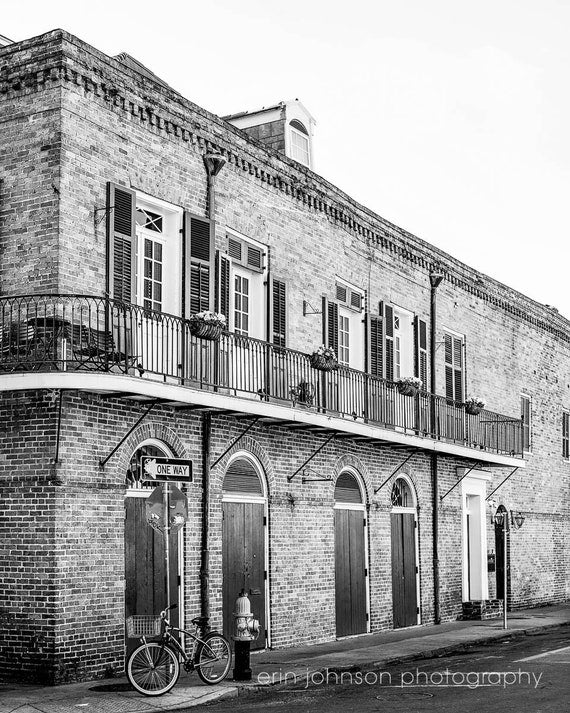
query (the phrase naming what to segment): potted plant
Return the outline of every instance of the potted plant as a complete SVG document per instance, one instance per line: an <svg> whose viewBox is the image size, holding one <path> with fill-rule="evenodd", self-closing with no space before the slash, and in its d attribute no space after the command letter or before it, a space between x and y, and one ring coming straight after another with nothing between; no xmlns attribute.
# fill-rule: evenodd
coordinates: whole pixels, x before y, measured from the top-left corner
<svg viewBox="0 0 570 713"><path fill-rule="evenodd" d="M396 383L397 388L400 394L408 396L415 396L421 387L423 382L420 378L413 376L407 376L399 379Z"/></svg>
<svg viewBox="0 0 570 713"><path fill-rule="evenodd" d="M313 368L323 371L332 371L338 369L338 362L336 354L332 348L322 345L310 355L310 363Z"/></svg>
<svg viewBox="0 0 570 713"><path fill-rule="evenodd" d="M225 315L211 311L204 311L198 313L192 314L189 319L189 326L191 334L205 340L215 341L219 340L220 336L226 325L226 319Z"/></svg>
<svg viewBox="0 0 570 713"><path fill-rule="evenodd" d="M485 401L478 397L471 396L465 401L464 405L465 411L470 415L478 415L485 406Z"/></svg>

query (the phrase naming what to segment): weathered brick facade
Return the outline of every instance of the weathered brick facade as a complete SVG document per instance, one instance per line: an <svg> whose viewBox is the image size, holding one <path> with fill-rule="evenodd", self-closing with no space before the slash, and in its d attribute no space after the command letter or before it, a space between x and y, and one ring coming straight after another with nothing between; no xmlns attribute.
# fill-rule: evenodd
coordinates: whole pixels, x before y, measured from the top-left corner
<svg viewBox="0 0 570 713"><path fill-rule="evenodd" d="M287 348L309 353L322 343L321 297L334 300L336 277L364 290L367 312L378 314L379 301L401 306L430 324L430 272L441 269L445 278L437 292L436 393L445 394L444 332L449 329L464 336L467 391L481 395L492 411L519 419L522 393L532 398L531 450L493 498L508 509L524 512L524 526L511 534L509 595L512 608L563 601L570 597L568 515L570 462L562 454L562 411L570 409L570 323L560 315L472 269L372 213L315 174L118 61L60 30L0 49L0 100L2 123L0 146L0 296L73 294L107 296L107 183L127 187L202 217L209 208L203 154L219 151L227 161L216 181L215 242L225 252L227 227L267 246L271 273L287 285ZM2 372L0 484L0 613L5 640L0 640L0 661L7 674L33 676L54 683L109 675L124 667L125 475L132 454L146 438L163 442L177 457L193 460L194 480L185 487L191 514L183 536L184 609L190 619L200 608L201 516L203 472L203 413L159 403L101 468L99 463L139 420L145 405L121 396L120 391L136 394L142 379L130 374L130 387L107 387L117 394L100 395L116 376L101 374L99 386L66 388L67 382L26 382L39 372L22 370ZM210 471L209 590L212 625L222 626L222 483L233 452L251 452L263 469L267 488L268 590L268 634L271 647L326 641L335 638L335 555L334 482L345 469L354 469L363 485L366 523L368 632L393 626L391 518L391 481L375 493L411 452L388 441L338 436L309 462L313 471L333 479L307 482L286 479L323 444L325 431L290 429L284 418L258 421ZM420 623L434 622L433 497L430 446L418 449L398 473L407 475L416 495ZM463 613L461 484L442 500L439 507L440 619L453 620ZM471 456L445 449L438 454L439 496L458 484L458 467L485 471L487 496L511 472L500 458L493 460L473 447ZM211 460L223 454L250 422L226 410L212 410ZM255 414L254 401L235 396L235 411ZM495 548L495 533L487 507L487 549ZM495 576L488 573L488 600L495 597ZM304 301L313 308L303 315Z"/></svg>

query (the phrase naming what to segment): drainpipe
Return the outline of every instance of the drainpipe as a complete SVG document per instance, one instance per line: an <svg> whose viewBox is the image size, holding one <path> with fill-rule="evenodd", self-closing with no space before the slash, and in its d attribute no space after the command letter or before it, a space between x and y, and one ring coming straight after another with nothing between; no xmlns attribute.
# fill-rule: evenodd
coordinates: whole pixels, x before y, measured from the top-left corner
<svg viewBox="0 0 570 713"><path fill-rule="evenodd" d="M433 528L433 569L434 591L434 624L441 624L440 599L440 588L439 555L438 547L439 539L439 511L440 505L438 471L438 455L435 451L431 453L431 476L433 499L433 514L432 518ZM436 387L436 353L437 303L436 299L437 289L443 279L443 273L433 272L429 274L431 290L430 309L430 414L432 433L437 436L436 421L436 405L435 401Z"/></svg>
<svg viewBox="0 0 570 713"><path fill-rule="evenodd" d="M201 616L209 618L210 613L209 590L209 531L210 509L210 479L211 457L211 412L204 412L202 419L202 512L201 545L200 588ZM208 153L203 158L207 174L207 214L211 221L215 221L215 178L226 162L225 158L220 154Z"/></svg>

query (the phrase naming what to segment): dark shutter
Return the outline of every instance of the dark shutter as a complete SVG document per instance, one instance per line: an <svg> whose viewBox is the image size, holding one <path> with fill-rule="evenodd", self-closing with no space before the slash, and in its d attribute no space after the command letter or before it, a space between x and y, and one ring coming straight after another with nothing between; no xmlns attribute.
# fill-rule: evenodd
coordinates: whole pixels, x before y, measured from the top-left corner
<svg viewBox="0 0 570 713"><path fill-rule="evenodd" d="M393 306L384 303L384 324L385 350L385 378L390 381L394 381L394 321Z"/></svg>
<svg viewBox="0 0 570 713"><path fill-rule="evenodd" d="M381 316L367 314L367 321L368 349L368 372L372 375L378 377L383 377L383 338L382 327L383 321Z"/></svg>
<svg viewBox="0 0 570 713"><path fill-rule="evenodd" d="M563 457L567 460L570 456L570 414L567 412L563 412L562 425L562 447Z"/></svg>
<svg viewBox="0 0 570 713"><path fill-rule="evenodd" d="M187 317L194 313L212 309L214 290L213 270L214 248L214 223L208 219L194 216L185 211L184 220L185 256L186 260L185 272L186 276L185 313Z"/></svg>
<svg viewBox="0 0 570 713"><path fill-rule="evenodd" d="M135 292L136 259L136 232L135 227L136 195L133 190L108 182L107 200L108 269L107 273L108 293L111 298L128 302L134 302Z"/></svg>
<svg viewBox="0 0 570 713"><path fill-rule="evenodd" d="M269 341L277 346L286 347L286 286L284 282L271 278L269 282L270 288L270 315L270 328Z"/></svg>
<svg viewBox="0 0 570 713"><path fill-rule="evenodd" d="M324 345L332 348L338 357L338 347L339 331L338 304L330 301L325 297L323 297L322 302L323 307L322 311L323 319L323 341Z"/></svg>
<svg viewBox="0 0 570 713"><path fill-rule="evenodd" d="M448 334L444 334L445 372L446 394L446 398L456 401L463 401L463 343L462 339Z"/></svg>
<svg viewBox="0 0 570 713"><path fill-rule="evenodd" d="M226 318L226 323L229 328L230 273L230 261L228 257L216 250L216 283L217 287L216 294L216 303L215 307L217 312L222 313Z"/></svg>
<svg viewBox="0 0 570 713"><path fill-rule="evenodd" d="M521 396L521 417L523 424L523 450L528 452L531 448L531 399L527 396Z"/></svg>
<svg viewBox="0 0 570 713"><path fill-rule="evenodd" d="M415 348L414 352L415 358L415 376L419 377L422 381L422 389L428 390L427 377L427 323L415 316L414 321L414 336Z"/></svg>

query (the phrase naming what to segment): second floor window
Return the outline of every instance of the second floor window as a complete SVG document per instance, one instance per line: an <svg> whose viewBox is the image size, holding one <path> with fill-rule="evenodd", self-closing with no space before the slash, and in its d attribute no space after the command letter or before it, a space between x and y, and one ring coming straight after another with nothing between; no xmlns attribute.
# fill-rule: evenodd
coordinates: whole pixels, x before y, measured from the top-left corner
<svg viewBox="0 0 570 713"><path fill-rule="evenodd" d="M235 333L244 336L248 336L249 332L249 279L240 275L235 275L234 308L234 329Z"/></svg>
<svg viewBox="0 0 570 713"><path fill-rule="evenodd" d="M350 322L348 316L339 315L339 353L338 355L340 363L348 366L350 363Z"/></svg>

